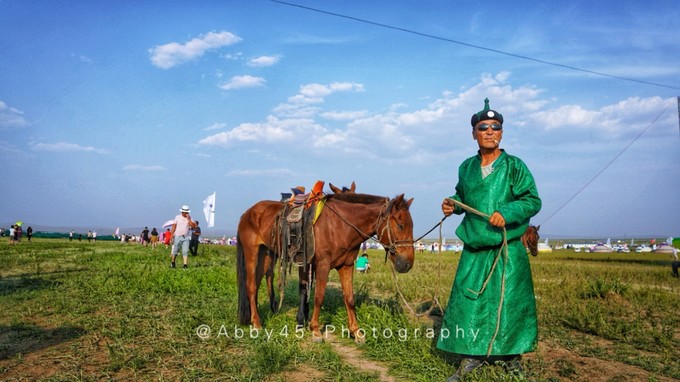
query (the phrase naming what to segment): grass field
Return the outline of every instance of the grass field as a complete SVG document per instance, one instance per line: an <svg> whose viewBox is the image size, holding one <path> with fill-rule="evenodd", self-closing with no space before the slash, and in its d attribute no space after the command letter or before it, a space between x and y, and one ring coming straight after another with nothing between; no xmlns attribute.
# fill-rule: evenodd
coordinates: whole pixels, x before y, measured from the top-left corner
<svg viewBox="0 0 680 382"><path fill-rule="evenodd" d="M358 321L367 334L366 343L357 347L342 330L346 325L346 314L336 274L333 270L320 320L334 333L323 343L311 343L308 332L295 332L297 282L293 279L286 288L282 312L271 315L262 287L259 306L267 332L254 332L236 322L235 248L202 245L198 257L191 257L189 270L169 269L168 250L120 244L116 242L70 243L65 240L36 239L16 246L0 244L0 381L198 380L247 381L442 381L456 370L457 361L435 349L432 334L441 316L412 317L402 306L382 251L368 252L373 268L369 274L355 275ZM667 381L680 379L680 280L671 277L669 255L643 254L579 254L563 250L531 259L538 305L540 341L538 351L524 357L525 377L508 374L500 367L489 367L466 380L481 381ZM437 289L440 302L446 304L458 257L450 252L440 255L418 254L413 271L398 276L399 285L410 304L423 311Z"/></svg>

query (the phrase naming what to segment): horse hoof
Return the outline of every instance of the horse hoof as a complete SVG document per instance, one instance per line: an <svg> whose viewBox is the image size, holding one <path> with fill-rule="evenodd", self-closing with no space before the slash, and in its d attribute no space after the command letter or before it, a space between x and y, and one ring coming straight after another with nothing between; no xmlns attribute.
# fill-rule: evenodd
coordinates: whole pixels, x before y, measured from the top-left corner
<svg viewBox="0 0 680 382"><path fill-rule="evenodd" d="M315 334L313 333L311 337L312 342L315 343L322 343L324 342L323 337L319 334Z"/></svg>
<svg viewBox="0 0 680 382"><path fill-rule="evenodd" d="M360 335L356 333L355 332L354 341L356 345L362 345L366 343L365 335Z"/></svg>

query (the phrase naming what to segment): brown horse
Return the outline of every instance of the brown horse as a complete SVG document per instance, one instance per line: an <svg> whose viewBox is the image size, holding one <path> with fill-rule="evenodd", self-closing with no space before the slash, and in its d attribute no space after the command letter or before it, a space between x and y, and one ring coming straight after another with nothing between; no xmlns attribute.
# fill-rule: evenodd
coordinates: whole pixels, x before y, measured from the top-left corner
<svg viewBox="0 0 680 382"><path fill-rule="evenodd" d="M358 343L363 340L356 319L353 288L354 263L361 245L365 240L374 235L384 247L396 270L401 273L407 272L412 268L414 260L413 235L413 224L409 209L413 199L407 201L402 194L393 199L373 195L346 193L325 196L325 205L323 211L313 226L315 251L309 265L299 267L300 285L300 305L297 316L297 325L304 325L308 318L308 306L307 299L312 274L316 274L316 285L313 311L309 326L315 340L321 339L319 324L319 314L324 298L330 270L335 269L339 274L348 316L348 329ZM237 270L239 293L239 321L243 324L250 324L255 328L262 328L257 306L257 294L262 277L266 274L271 308L276 311L273 283L274 268L279 256L281 239L276 233L275 220L285 203L272 201L260 201L243 214L239 223L237 237Z"/></svg>
<svg viewBox="0 0 680 382"><path fill-rule="evenodd" d="M521 238L522 242L526 248L528 248L532 256L537 256L538 252L538 244L540 237L538 232L540 228L540 225L537 226L529 225L524 233Z"/></svg>
<svg viewBox="0 0 680 382"><path fill-rule="evenodd" d="M264 246L258 249L256 259L253 253L248 254L249 265L255 270L255 280L256 284L255 293L255 298L257 298L257 291L261 282L262 278L266 276L267 290L269 298L270 307L273 312L278 311L278 304L275 298L274 279L274 268L279 254L274 250L270 250ZM261 232L269 231L270 233L268 237L275 238L271 235L277 234L275 225L276 217L285 204L285 201L278 202L268 201L262 201L257 203L242 215L239 227L245 218L262 216L262 212L256 212L261 209L270 213L274 210L274 214L270 216L266 216L264 221L260 220L252 223L255 227L256 225ZM336 194L347 193L355 193L356 185L354 180L349 188L345 187L339 188L330 183L329 184L330 189ZM239 320L245 324L250 323L250 318L245 318L243 309L239 309ZM239 288L239 301L246 303L246 292L245 288ZM242 246L237 233L237 251L243 251ZM242 271L243 266L238 263L242 258L237 256L238 272ZM303 288L303 277L299 277L300 288ZM254 260L255 264L249 263ZM274 244L279 244L277 240ZM239 273L239 281L241 277Z"/></svg>

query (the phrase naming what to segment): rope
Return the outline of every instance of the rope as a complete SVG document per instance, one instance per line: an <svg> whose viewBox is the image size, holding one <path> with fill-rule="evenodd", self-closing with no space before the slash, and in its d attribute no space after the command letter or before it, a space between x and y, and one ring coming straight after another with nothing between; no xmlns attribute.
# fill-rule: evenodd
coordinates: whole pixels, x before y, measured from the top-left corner
<svg viewBox="0 0 680 382"><path fill-rule="evenodd" d="M424 234L422 235L418 238L413 241L416 242L417 242L423 238L431 232L438 226L440 226L440 241L442 236L441 233L441 226L444 221L448 216L444 216L439 222L428 231Z"/></svg>
<svg viewBox="0 0 680 382"><path fill-rule="evenodd" d="M418 239L419 240L437 227L439 226L438 256L437 277L437 281L435 285L435 290L431 301L432 303L427 311L419 314L415 313L415 311L409 304L399 286L393 264L390 262L390 267L392 274L394 284L397 291L407 309L416 317L420 317L428 315L433 311L435 307L439 307L440 311L445 312L438 298L441 276L442 231L442 222L446 219L446 215L442 220L429 231Z"/></svg>
<svg viewBox="0 0 680 382"><path fill-rule="evenodd" d="M479 291L467 290L477 295L481 295L486 289L487 285L490 280L502 252L504 261L502 270L501 287L501 294L499 304L497 311L497 321L494 333L487 350L487 357L490 356L493 344L499 331L505 292L505 276L508 257L508 252L507 233L505 227L503 227L503 242L496 255L490 271L489 272L480 290ZM482 217L489 218L490 215L481 212L455 199L451 199L455 204L467 211Z"/></svg>
<svg viewBox="0 0 680 382"><path fill-rule="evenodd" d="M281 309L284 299L285 291L285 287L287 283L287 269L288 257L287 250L284 252L286 245L283 243L284 239L282 233L281 220L285 214L286 207L284 206L277 214L274 223L274 228L271 234L271 242L277 245L276 252L281 257L278 286L279 292L279 303L277 309ZM273 261L276 261L275 257Z"/></svg>

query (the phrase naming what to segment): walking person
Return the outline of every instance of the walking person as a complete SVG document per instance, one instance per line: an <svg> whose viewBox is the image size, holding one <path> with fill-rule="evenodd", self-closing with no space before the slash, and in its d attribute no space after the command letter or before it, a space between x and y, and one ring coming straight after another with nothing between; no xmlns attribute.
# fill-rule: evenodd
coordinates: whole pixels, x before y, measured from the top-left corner
<svg viewBox="0 0 680 382"><path fill-rule="evenodd" d="M169 248L170 246L171 241L172 237L172 232L171 234L169 227L163 234L163 242L166 248Z"/></svg>
<svg viewBox="0 0 680 382"><path fill-rule="evenodd" d="M149 232L148 227L145 227L143 231L141 233L141 241L143 245L144 246L146 247L150 241L149 235L150 231Z"/></svg>
<svg viewBox="0 0 680 382"><path fill-rule="evenodd" d="M15 241L16 243L20 243L23 235L23 230L21 224L15 224Z"/></svg>
<svg viewBox="0 0 680 382"><path fill-rule="evenodd" d="M33 234L33 230L31 226L30 225L27 229L26 234L27 232L27 241L30 242Z"/></svg>
<svg viewBox="0 0 680 382"><path fill-rule="evenodd" d="M15 243L15 225L11 225L9 231L9 245L14 245Z"/></svg>
<svg viewBox="0 0 680 382"><path fill-rule="evenodd" d="M503 135L503 116L490 108L486 98L484 109L471 117L472 135L479 148L477 155L468 158L459 167L455 194L441 202L444 215L465 214L455 233L464 244L436 348L461 356L462 360L457 371L447 381L458 381L473 370L487 363L503 361L511 370L521 372L520 354L535 351L538 339L535 298L529 261L520 238L527 228L530 218L538 213L542 205L533 176L523 161L499 148ZM454 202L454 200L489 216L483 217Z"/></svg>
<svg viewBox="0 0 680 382"><path fill-rule="evenodd" d="M201 230L199 226L199 222L195 220L195 226L191 231L191 237L189 249L190 253L194 256L196 256L198 251L199 239L201 234Z"/></svg>
<svg viewBox="0 0 680 382"><path fill-rule="evenodd" d="M183 260L183 268L188 269L188 261L190 238L190 229L196 226L196 223L191 218L189 214L190 210L187 205L183 205L180 210L180 214L175 217L174 222L171 228L171 234L173 242L171 253L171 269L176 267L175 259L181 249Z"/></svg>
<svg viewBox="0 0 680 382"><path fill-rule="evenodd" d="M152 249L156 249L159 239L159 234L156 228L154 227L153 226L151 233L151 243Z"/></svg>

